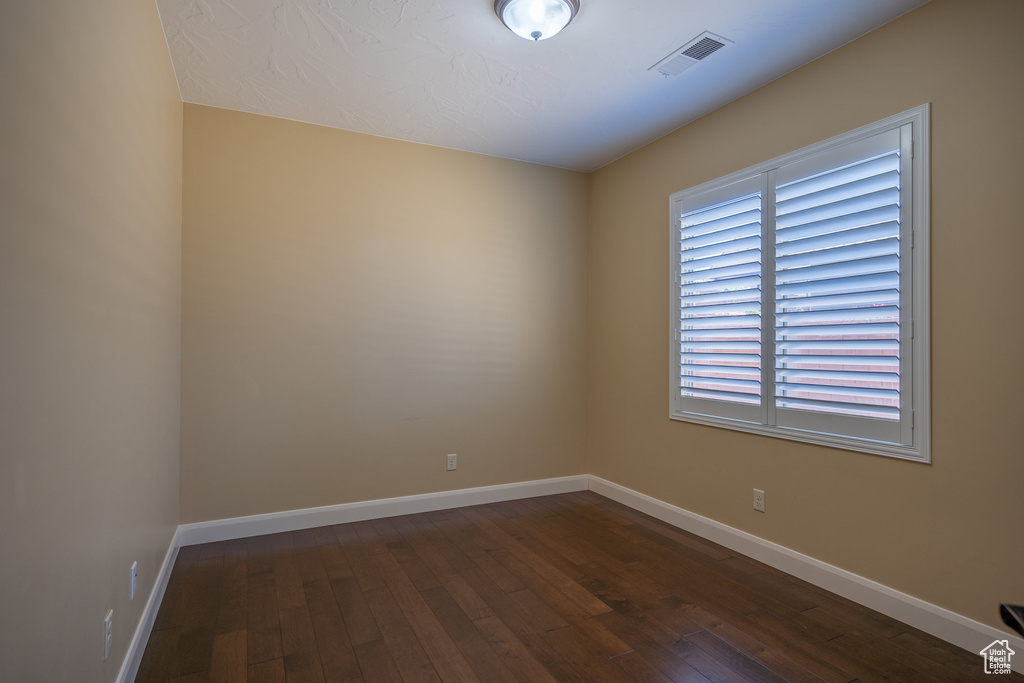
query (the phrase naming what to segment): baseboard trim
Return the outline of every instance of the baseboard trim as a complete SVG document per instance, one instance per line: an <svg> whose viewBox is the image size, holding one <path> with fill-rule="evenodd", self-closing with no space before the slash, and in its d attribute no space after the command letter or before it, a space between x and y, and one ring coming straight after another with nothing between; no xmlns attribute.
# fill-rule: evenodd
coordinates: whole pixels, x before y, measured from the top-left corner
<svg viewBox="0 0 1024 683"><path fill-rule="evenodd" d="M516 499L588 490L588 474L456 490L319 507L180 525L180 546L214 542L344 523L511 500Z"/></svg>
<svg viewBox="0 0 1024 683"><path fill-rule="evenodd" d="M589 490L738 552L896 619L975 654L994 640L1009 640L1012 648L1024 652L1024 639L992 627L785 547L590 474Z"/></svg>
<svg viewBox="0 0 1024 683"><path fill-rule="evenodd" d="M163 598L180 545L180 525L175 531L138 624L128 648L115 683L132 683L135 679L154 625L157 614Z"/></svg>

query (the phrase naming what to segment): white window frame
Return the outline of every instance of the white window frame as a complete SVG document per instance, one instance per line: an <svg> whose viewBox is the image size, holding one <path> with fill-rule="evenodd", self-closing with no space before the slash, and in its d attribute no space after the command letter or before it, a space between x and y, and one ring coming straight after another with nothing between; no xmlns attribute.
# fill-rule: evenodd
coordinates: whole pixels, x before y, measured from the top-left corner
<svg viewBox="0 0 1024 683"><path fill-rule="evenodd" d="M796 151L671 195L670 201L669 394L671 419L926 463L930 463L930 431L929 208L929 104L918 107ZM903 430L900 444L827 433L828 416L824 413L808 413L808 426L802 429L783 427L770 423L774 412L774 332L772 323L774 307L774 216L763 217L762 238L763 273L772 275L763 279L762 310L762 404L766 406L759 421L688 411L680 390L680 315L679 242L684 200L760 176L769 214L774 214L774 197L769 191L769 180L778 168L905 126L911 131L909 206L910 256L901 255L901 292L909 286L910 294L901 304L900 325L909 327L909 334L901 337L901 355L909 355L910 380L901 388L901 405ZM908 265L910 277L903 274Z"/></svg>

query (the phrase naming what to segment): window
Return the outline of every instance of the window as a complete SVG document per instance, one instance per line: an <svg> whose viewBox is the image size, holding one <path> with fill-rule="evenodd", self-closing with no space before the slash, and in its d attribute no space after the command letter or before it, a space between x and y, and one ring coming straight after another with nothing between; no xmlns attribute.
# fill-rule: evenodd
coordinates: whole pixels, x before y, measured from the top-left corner
<svg viewBox="0 0 1024 683"><path fill-rule="evenodd" d="M670 418L921 461L929 462L928 307L928 105L671 196L671 269Z"/></svg>

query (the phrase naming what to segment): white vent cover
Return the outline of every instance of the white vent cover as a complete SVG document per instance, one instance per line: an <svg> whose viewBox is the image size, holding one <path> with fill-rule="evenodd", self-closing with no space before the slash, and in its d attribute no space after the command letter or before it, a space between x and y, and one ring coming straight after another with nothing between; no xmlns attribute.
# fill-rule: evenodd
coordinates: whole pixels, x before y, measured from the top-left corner
<svg viewBox="0 0 1024 683"><path fill-rule="evenodd" d="M734 42L715 34L705 31L651 67L648 71L656 71L666 77L675 76L690 68L728 44Z"/></svg>

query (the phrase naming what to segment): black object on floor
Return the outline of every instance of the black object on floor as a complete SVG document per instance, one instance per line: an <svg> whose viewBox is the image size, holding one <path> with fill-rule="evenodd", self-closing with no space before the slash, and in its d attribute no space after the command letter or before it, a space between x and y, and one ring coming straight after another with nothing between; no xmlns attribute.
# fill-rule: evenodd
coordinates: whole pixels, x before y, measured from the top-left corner
<svg viewBox="0 0 1024 683"><path fill-rule="evenodd" d="M1024 606L1005 604L1000 604L1000 614L1002 619L1005 623L1023 636L1024 636Z"/></svg>

